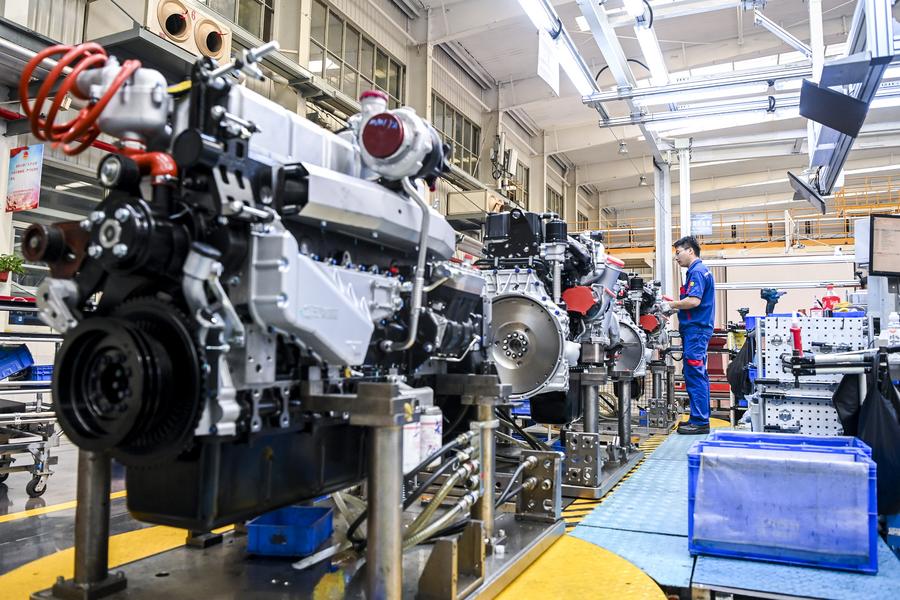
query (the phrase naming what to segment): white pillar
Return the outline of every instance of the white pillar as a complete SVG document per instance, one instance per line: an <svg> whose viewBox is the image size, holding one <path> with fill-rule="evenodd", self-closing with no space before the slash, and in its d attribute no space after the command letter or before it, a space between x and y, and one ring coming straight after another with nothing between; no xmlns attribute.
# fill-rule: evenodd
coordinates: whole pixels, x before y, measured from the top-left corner
<svg viewBox="0 0 900 600"><path fill-rule="evenodd" d="M655 216L655 228L656 232L655 245L655 271L656 277L661 282L663 293L669 295L673 293L672 229L671 198L671 186L670 167L669 163L654 164Z"/></svg>
<svg viewBox="0 0 900 600"><path fill-rule="evenodd" d="M680 193L679 201L680 207L680 235L683 237L691 234L691 199L690 194L691 190L690 179L690 159L691 139L675 139L675 147L678 151L679 159Z"/></svg>

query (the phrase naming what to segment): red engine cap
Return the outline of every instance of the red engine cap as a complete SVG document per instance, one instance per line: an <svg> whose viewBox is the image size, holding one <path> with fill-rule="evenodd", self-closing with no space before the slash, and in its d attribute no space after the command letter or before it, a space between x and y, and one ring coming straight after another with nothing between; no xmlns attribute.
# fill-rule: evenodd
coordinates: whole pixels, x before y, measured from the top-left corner
<svg viewBox="0 0 900 600"><path fill-rule="evenodd" d="M649 314L645 314L640 317L640 325L646 332L651 333L655 332L661 325L661 320L654 315Z"/></svg>
<svg viewBox="0 0 900 600"><path fill-rule="evenodd" d="M389 98L385 92L378 90L368 90L361 93L359 100L361 101L367 98L374 97L383 99L386 103Z"/></svg>
<svg viewBox="0 0 900 600"><path fill-rule="evenodd" d="M367 152L375 158L387 158L395 154L402 144L404 139L404 130L402 122L395 116L389 113L381 113L369 119L364 127L362 135L362 142Z"/></svg>
<svg viewBox="0 0 900 600"><path fill-rule="evenodd" d="M579 313L584 316L597 302L591 288L584 286L578 286L567 289L562 295L562 299L565 303L569 311Z"/></svg>

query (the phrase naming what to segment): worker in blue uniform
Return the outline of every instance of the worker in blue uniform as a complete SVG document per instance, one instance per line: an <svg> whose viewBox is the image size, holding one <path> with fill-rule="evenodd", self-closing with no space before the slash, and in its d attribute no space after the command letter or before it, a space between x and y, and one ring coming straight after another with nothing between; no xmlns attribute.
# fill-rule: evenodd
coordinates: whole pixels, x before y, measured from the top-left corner
<svg viewBox="0 0 900 600"><path fill-rule="evenodd" d="M684 285L680 288L680 300L665 303L662 308L668 315L678 311L679 331L681 335L683 348L683 373L686 389L690 402L690 419L678 426L678 433L689 435L709 433L710 403L710 388L707 370L707 357L708 345L714 329L715 297L715 283L713 277L700 258L701 248L694 236L686 236L673 243L676 262L683 268L687 268Z"/></svg>

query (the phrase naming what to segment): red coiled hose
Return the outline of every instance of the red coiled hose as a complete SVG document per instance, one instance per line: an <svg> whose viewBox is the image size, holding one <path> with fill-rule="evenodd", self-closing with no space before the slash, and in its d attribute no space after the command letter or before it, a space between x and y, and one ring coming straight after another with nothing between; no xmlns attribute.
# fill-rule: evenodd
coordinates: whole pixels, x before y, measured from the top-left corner
<svg viewBox="0 0 900 600"><path fill-rule="evenodd" d="M19 83L19 95L23 111L30 122L32 132L38 139L62 146L64 152L68 155L79 154L92 144L101 133L96 120L119 89L141 65L140 61L130 60L124 62L119 72L107 90L96 102L92 102L80 110L74 118L64 123L54 123L66 95L70 93L84 100L88 100L75 85L79 75L88 69L103 67L109 57L99 44L91 42L75 46L65 45L54 45L38 53L24 68ZM35 69L45 58L62 55L41 86L32 105L27 91ZM62 81L45 116L42 117L43 106L54 87L62 77ZM62 73L67 67L73 68L66 76Z"/></svg>

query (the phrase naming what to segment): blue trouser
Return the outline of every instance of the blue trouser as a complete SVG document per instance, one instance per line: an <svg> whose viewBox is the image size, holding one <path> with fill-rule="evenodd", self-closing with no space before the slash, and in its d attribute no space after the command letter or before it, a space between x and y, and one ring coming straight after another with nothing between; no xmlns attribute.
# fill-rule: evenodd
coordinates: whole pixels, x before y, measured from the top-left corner
<svg viewBox="0 0 900 600"><path fill-rule="evenodd" d="M690 422L697 425L708 425L710 414L710 387L707 369L707 356L708 346L712 331L706 328L698 327L687 327L681 329L682 342L684 350L683 355L683 373L686 389L690 403Z"/></svg>

